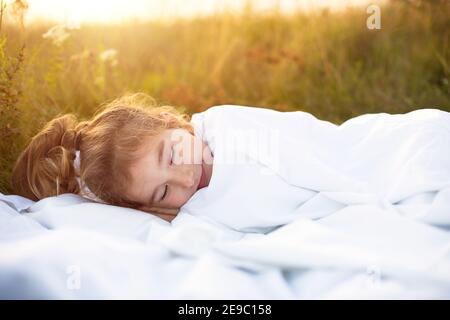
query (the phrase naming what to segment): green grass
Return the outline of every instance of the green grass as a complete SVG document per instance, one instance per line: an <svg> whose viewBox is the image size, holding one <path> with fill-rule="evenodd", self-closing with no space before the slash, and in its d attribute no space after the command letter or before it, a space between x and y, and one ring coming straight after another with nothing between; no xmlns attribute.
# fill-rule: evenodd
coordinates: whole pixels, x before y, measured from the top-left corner
<svg viewBox="0 0 450 320"><path fill-rule="evenodd" d="M190 113L199 112L218 104L235 104L268 107L284 111L302 110L338 124L359 114L379 112L402 113L421 108L438 108L450 112L450 17L448 4L418 7L396 1L382 8L382 30L367 30L366 25L367 14L364 8L339 12L319 11L313 14L297 13L287 17L277 12L262 16L248 10L236 15L222 14L207 18L174 21L170 24L154 22L131 22L119 25L84 25L78 30L71 30L69 38L60 48L41 36L52 26L36 24L23 30L14 26L3 26L2 37L7 41L0 46L0 100L1 104L0 133L0 192L10 192L8 180L11 167L20 150L45 122L61 112L74 112L82 118L90 117L99 104L127 92L141 91L149 93L161 103L175 105ZM99 54L106 49L117 49L117 66L99 59ZM13 79L8 80L5 70L13 70L24 43L24 57Z"/></svg>

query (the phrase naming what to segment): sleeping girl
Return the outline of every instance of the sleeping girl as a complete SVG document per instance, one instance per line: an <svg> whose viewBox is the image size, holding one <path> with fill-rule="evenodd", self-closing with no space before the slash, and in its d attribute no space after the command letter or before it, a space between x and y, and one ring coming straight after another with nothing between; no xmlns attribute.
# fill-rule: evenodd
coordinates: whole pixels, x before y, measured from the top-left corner
<svg viewBox="0 0 450 320"><path fill-rule="evenodd" d="M66 193L74 193L108 204L133 208L154 214L169 221L183 214L191 214L240 231L266 232L300 217L319 219L331 214L350 204L375 204L391 209L405 201L428 199L450 184L450 114L437 109L423 109L404 114L366 114L351 119L340 125L321 120L304 111L282 112L264 108L230 105L215 106L189 117L168 106L156 106L153 99L142 93L123 96L103 106L91 120L78 122L75 116L70 114L53 119L34 137L18 159L12 174L12 186L15 193L34 200Z"/></svg>
<svg viewBox="0 0 450 320"><path fill-rule="evenodd" d="M167 220L171 220L177 213L180 207L199 189L207 186L211 177L212 169L212 156L205 142L196 137L187 116L179 113L175 108L168 106L157 106L152 98L143 94L132 94L115 100L101 107L95 116L89 121L77 122L75 115L67 114L53 119L34 137L16 162L12 175L12 186L15 193L36 201L43 198L64 193L76 193L104 203L144 210L158 215ZM183 150L183 147L193 148L197 150ZM184 142L173 141L176 138Z"/></svg>

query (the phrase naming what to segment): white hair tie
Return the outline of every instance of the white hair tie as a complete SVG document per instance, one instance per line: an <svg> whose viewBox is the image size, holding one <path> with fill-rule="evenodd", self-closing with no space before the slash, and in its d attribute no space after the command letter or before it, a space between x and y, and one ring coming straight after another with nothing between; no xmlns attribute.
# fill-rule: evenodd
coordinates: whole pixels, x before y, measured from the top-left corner
<svg viewBox="0 0 450 320"><path fill-rule="evenodd" d="M96 196L88 187L85 183L81 181L80 176L80 150L76 150L75 154L74 165L75 170L76 178L80 187L80 196L98 202L105 203L105 202Z"/></svg>

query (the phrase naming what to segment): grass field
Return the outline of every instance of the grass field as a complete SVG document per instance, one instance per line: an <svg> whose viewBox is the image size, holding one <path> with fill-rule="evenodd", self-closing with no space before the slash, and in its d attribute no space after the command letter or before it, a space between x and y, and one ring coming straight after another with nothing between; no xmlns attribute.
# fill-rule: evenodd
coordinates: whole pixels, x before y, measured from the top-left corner
<svg viewBox="0 0 450 320"><path fill-rule="evenodd" d="M130 22L113 25L83 25L78 29L59 28L48 34L52 25L41 23L23 27L19 24L3 24L0 35L0 193L10 192L8 180L12 165L21 149L46 121L61 113L72 112L84 119L91 115L99 104L127 92L145 91L163 104L174 105L191 114L218 104L235 104L268 107L284 111L302 110L338 124L359 114L379 112L402 113L421 108L437 108L450 111L450 2L436 1L435 5L413 5L406 1L392 1L382 8L381 30L369 30L366 26L367 13L364 8L352 9L342 12L323 10L308 14L300 12L287 16L276 11L263 15L254 13L250 7L238 14L224 14L188 20L179 19L169 22Z"/></svg>

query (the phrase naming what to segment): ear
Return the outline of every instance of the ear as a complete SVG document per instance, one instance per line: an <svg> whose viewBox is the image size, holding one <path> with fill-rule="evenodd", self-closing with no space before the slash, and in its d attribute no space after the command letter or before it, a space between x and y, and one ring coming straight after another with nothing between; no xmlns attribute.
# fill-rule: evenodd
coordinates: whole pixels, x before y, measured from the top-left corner
<svg viewBox="0 0 450 320"><path fill-rule="evenodd" d="M153 214L169 222L171 222L176 216L179 212L179 209L163 208L158 207L154 206L142 206L137 209Z"/></svg>

